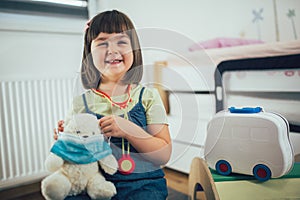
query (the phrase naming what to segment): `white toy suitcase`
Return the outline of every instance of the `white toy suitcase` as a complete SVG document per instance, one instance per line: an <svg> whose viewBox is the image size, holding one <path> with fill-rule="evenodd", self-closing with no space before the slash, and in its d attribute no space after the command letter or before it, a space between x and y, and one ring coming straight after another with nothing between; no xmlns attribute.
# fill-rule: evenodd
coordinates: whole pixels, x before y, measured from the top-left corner
<svg viewBox="0 0 300 200"><path fill-rule="evenodd" d="M281 177L289 172L293 166L294 162L294 156L292 147L289 138L289 128L288 121L282 116L276 113L264 112L261 107L249 108L236 108L232 107L227 110L222 111L217 113L208 124L207 131L207 135L204 152L205 158L210 168L215 169L220 175L230 175L232 172L250 175L254 175L255 178L261 181L265 181L271 178Z"/></svg>

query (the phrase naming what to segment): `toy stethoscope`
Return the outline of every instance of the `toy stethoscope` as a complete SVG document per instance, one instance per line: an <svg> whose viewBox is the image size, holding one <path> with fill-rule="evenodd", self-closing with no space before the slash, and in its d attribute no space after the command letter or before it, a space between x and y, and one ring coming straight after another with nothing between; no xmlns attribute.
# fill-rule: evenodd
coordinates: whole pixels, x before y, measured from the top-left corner
<svg viewBox="0 0 300 200"><path fill-rule="evenodd" d="M118 161L119 168L119 172L123 174L130 174L134 171L135 167L135 163L133 159L130 156L130 144L131 143L127 142L127 153L125 153L125 141L123 137L122 140L122 156ZM124 118L127 119L128 119L128 115L126 111L124 114Z"/></svg>
<svg viewBox="0 0 300 200"><path fill-rule="evenodd" d="M130 144L131 143L127 142L127 153L125 153L125 142L123 137L122 140L122 156L118 161L119 168L119 172L123 174L130 174L134 171L135 167L135 163L133 159L130 156ZM124 110L124 119L128 120L128 111L127 113L128 103L131 102L132 102L130 91L131 91L131 86L130 83L127 87L127 92L128 98L123 102L117 102L113 101L111 97L107 94L101 91L94 89L92 89L93 91L94 92L102 97L107 99L111 104L113 106L119 107L122 110ZM110 138L107 140L110 141Z"/></svg>

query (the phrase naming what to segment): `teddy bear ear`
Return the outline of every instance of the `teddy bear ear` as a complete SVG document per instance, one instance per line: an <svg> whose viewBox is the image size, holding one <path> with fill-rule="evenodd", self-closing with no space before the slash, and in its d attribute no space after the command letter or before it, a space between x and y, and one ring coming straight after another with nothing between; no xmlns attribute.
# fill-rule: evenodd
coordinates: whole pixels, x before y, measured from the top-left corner
<svg viewBox="0 0 300 200"><path fill-rule="evenodd" d="M74 119L76 124L78 124L78 125L87 123L91 122L95 123L93 122L97 122L97 120L96 116L95 116L91 114L85 113L82 113L74 115Z"/></svg>
<svg viewBox="0 0 300 200"><path fill-rule="evenodd" d="M81 133L87 133L90 135L94 133L96 134L100 134L99 125L98 121L96 116L91 114L85 113L81 113L73 116L73 118L75 125L76 129L81 131Z"/></svg>

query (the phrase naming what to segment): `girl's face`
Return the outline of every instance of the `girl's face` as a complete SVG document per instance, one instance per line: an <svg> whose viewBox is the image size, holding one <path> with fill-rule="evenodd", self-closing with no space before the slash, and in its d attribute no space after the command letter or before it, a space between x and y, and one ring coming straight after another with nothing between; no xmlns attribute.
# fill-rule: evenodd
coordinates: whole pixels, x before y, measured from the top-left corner
<svg viewBox="0 0 300 200"><path fill-rule="evenodd" d="M93 40L91 44L91 51L94 64L99 71L102 75L102 81L111 80L115 81L120 80L131 67L133 63L133 53L130 38L126 34L122 33L109 33L111 34L101 32L98 37Z"/></svg>

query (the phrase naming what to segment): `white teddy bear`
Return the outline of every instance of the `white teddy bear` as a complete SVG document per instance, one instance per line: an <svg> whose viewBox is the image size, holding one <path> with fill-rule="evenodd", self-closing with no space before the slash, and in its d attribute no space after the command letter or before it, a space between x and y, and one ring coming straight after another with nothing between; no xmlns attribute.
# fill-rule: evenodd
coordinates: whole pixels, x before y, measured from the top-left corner
<svg viewBox="0 0 300 200"><path fill-rule="evenodd" d="M104 177L99 170L98 163L105 172L112 175L117 171L118 165L117 161L111 152L111 149L107 142L105 142L99 126L96 117L90 114L85 113L74 115L72 119L66 122L64 133L60 133L57 140L54 144L49 155L45 161L46 169L54 173L46 177L41 184L42 195L48 200L62 200L66 197L72 195L77 195L85 192L93 199L111 199L116 193L116 189L113 183L106 181Z"/></svg>

